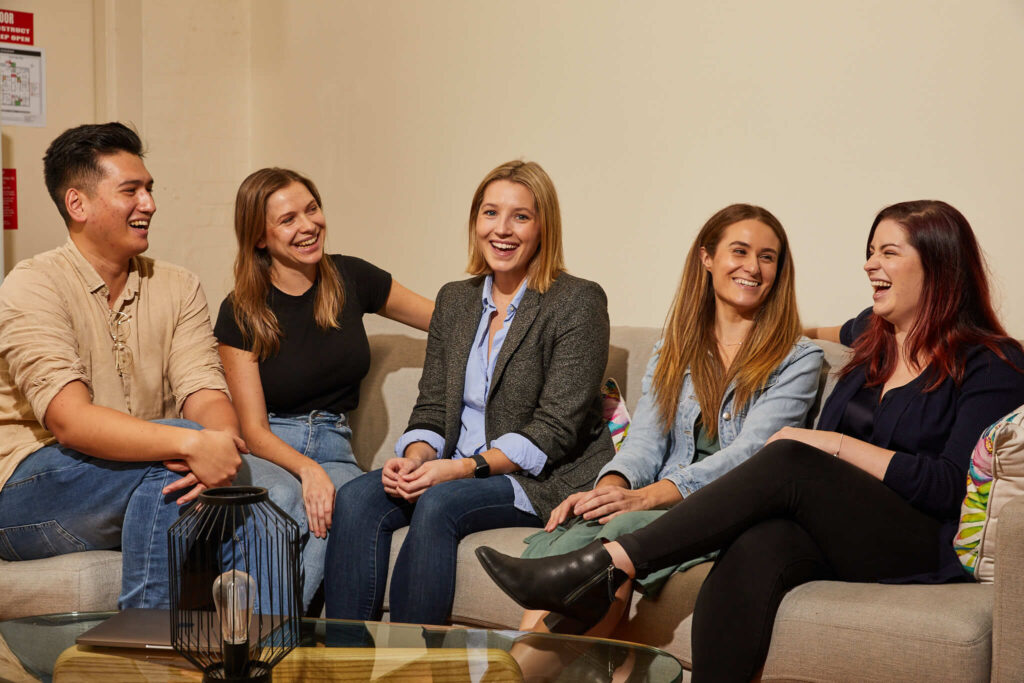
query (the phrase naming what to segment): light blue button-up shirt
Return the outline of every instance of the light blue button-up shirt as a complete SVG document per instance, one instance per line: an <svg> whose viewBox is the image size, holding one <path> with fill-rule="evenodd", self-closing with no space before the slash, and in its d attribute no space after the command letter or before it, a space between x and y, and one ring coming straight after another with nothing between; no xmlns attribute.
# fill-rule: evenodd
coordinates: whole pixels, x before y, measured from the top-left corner
<svg viewBox="0 0 1024 683"><path fill-rule="evenodd" d="M496 448L524 471L536 476L542 471L548 457L524 436L516 433L508 433L500 436L487 445L485 425L486 405L497 358L526 290L526 281L519 289L506 310L502 328L495 333L489 355L487 347L491 317L498 311L492 297L493 276L489 275L484 280L481 317L466 366L460 436L452 459L458 459L482 453L490 448ZM416 441L424 441L440 454L445 449L445 439L431 430L416 429L405 433L397 442L395 448L396 455L402 457L407 446ZM506 475L511 481L515 494L514 504L517 509L533 514L534 508L516 478Z"/></svg>

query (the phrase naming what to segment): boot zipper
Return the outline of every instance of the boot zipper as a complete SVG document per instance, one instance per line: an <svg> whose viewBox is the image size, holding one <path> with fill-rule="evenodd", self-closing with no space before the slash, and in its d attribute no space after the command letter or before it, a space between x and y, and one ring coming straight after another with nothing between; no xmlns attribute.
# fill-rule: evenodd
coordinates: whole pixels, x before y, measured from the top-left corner
<svg viewBox="0 0 1024 683"><path fill-rule="evenodd" d="M612 575L614 569L614 565L609 565L606 572L598 572L585 582L572 591L565 599L566 604L572 604L583 594L587 592L604 578L607 577L610 586Z"/></svg>

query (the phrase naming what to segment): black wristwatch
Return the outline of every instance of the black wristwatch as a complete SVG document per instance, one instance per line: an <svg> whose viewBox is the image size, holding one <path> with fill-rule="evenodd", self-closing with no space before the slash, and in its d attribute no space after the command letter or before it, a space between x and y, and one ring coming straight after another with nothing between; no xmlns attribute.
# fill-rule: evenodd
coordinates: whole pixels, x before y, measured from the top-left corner
<svg viewBox="0 0 1024 683"><path fill-rule="evenodd" d="M476 465L474 472L474 478L485 478L490 476L490 466L486 459L481 454L475 454L470 457L475 461Z"/></svg>

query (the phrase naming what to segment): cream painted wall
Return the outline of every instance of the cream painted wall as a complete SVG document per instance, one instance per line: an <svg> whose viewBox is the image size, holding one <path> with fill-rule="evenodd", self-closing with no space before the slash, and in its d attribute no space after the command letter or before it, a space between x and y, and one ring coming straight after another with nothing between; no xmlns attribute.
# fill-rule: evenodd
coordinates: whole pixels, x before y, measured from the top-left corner
<svg viewBox="0 0 1024 683"><path fill-rule="evenodd" d="M18 168L20 229L6 232L6 271L20 260L63 243L67 231L44 189L41 158L50 142L65 129L83 123L121 119L137 127L147 148L146 163L154 177L158 210L151 232L149 255L187 266L200 275L213 308L231 287L231 265L235 252L232 225L234 190L249 168L249 8L247 0L178 0L171 2L159 0L48 0L37 2L5 2L4 7L35 13L36 45L46 49L48 122L46 128L4 127L4 167Z"/></svg>
<svg viewBox="0 0 1024 683"><path fill-rule="evenodd" d="M15 261L61 243L66 233L42 186L40 156L56 133L80 122L121 118L135 122L149 146L148 164L157 181L158 210L150 254L187 265L200 274L213 307L230 288L233 194L244 175L262 165L290 165L311 175L323 190L334 249L360 255L391 270L402 282L428 295L464 272L466 211L472 190L486 170L512 157L536 159L551 173L561 193L569 269L604 284L615 324L660 325L671 297L685 251L704 219L733 200L761 203L779 215L794 242L800 302L807 324L836 323L868 304L868 290L860 270L866 228L877 209L895 200L942 197L965 211L986 247L1010 332L1024 337L1024 297L1012 296L1019 254L1014 197L1024 183L1023 91L1018 71L1024 60L1024 6L1015 0L824 3L802 0L762 3L703 0L625 3L587 0L492 2L465 0L355 2L348 0L179 0L8 0L4 7L36 12L36 43L47 50L48 127L4 129L4 166L18 168L20 230L5 234L8 270Z"/></svg>
<svg viewBox="0 0 1024 683"><path fill-rule="evenodd" d="M44 48L46 60L47 114L45 127L3 126L3 167L17 169L18 230L4 230L4 273L20 260L62 244L67 238L67 230L43 183L42 156L51 140L68 127L93 120L95 103L93 20L94 16L92 3L75 0L47 0L42 2L27 0L4 0L2 6L7 9L34 13L35 46Z"/></svg>
<svg viewBox="0 0 1024 683"><path fill-rule="evenodd" d="M201 277L214 320L221 300L232 287L231 267L236 251L233 224L234 194L241 179L249 172L250 127L249 90L249 3L245 0L177 0L173 2L147 0L142 3L142 98L144 105L141 128L149 148L147 164L155 179L158 213L150 235L149 255L187 266Z"/></svg>
<svg viewBox="0 0 1024 683"><path fill-rule="evenodd" d="M837 324L869 304L869 291L861 269L866 231L877 209L894 201L935 196L951 202L970 218L990 258L1010 333L1024 337L1024 297L1011 296L1019 256L1017 194L1024 183L1024 92L1019 70L1024 60L1024 5L1015 0L822 3L812 0L760 3L714 0L619 2L585 0L498 2L446 0L436 2L257 0L252 4L252 165L290 165L311 175L323 190L333 247L374 261L417 290L431 295L444 282L461 276L465 258L464 217L475 185L487 170L512 157L538 160L555 179L562 201L569 269L606 286L614 324L660 325L677 281L684 254L701 223L718 208L735 201L760 203L779 215L795 245L799 301L807 324Z"/></svg>

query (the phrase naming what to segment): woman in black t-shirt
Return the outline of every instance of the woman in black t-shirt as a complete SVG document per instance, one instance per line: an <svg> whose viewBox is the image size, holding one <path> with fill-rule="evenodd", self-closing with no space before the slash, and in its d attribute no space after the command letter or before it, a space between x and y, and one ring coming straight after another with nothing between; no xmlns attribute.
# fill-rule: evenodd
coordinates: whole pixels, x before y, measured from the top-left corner
<svg viewBox="0 0 1024 683"><path fill-rule="evenodd" d="M319 191L310 180L288 169L268 168L254 172L242 182L236 197L235 230L240 249L234 267L235 289L222 303L215 329L221 357L246 444L255 453L275 465L253 473L254 483L268 488L271 499L295 517L306 541L303 550L304 583L303 608L307 608L323 576L324 555L337 487L362 473L353 456L346 413L358 405L359 385L369 368L370 350L361 316L373 312L426 331L434 304L393 281L390 274L358 258L336 254L324 259L325 220Z"/></svg>

